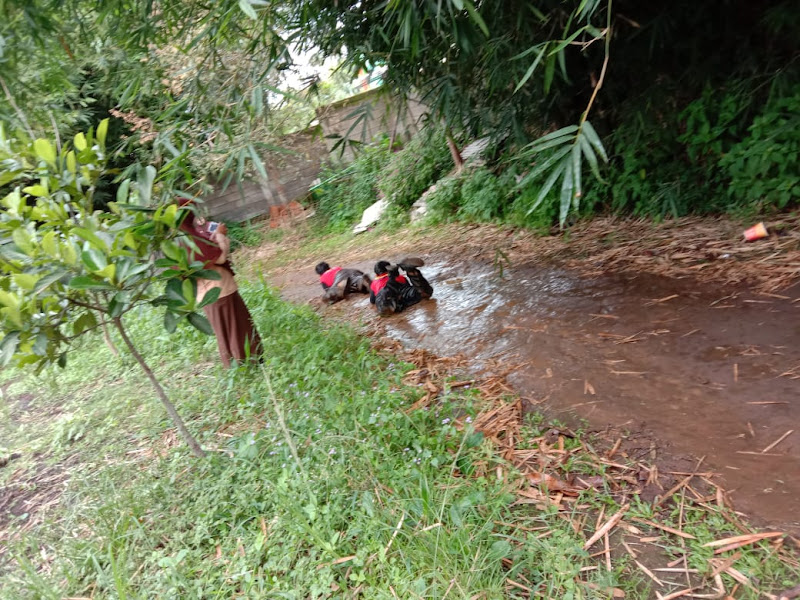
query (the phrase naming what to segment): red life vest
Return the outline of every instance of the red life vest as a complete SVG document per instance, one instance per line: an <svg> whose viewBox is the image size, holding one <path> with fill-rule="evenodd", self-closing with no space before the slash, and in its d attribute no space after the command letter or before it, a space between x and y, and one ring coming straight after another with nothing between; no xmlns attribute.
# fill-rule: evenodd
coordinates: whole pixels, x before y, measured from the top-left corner
<svg viewBox="0 0 800 600"><path fill-rule="evenodd" d="M371 289L374 295L377 295L386 285L388 281L388 274L384 274L377 277L372 281L371 285ZM395 280L401 284L406 284L407 282L406 278L402 275L398 275Z"/></svg>
<svg viewBox="0 0 800 600"><path fill-rule="evenodd" d="M335 278L338 272L343 268L339 266L328 270L320 276L320 282L323 286L326 289L332 286L335 280Z"/></svg>

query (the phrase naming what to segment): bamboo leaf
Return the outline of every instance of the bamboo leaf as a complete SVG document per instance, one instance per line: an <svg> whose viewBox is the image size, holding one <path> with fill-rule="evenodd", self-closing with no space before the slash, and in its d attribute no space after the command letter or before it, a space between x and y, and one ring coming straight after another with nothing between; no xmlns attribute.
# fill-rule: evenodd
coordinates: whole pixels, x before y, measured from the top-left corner
<svg viewBox="0 0 800 600"><path fill-rule="evenodd" d="M543 143L537 141L530 145L530 152L537 153L547 149L564 145L571 145L574 140L574 136L570 135L566 135L557 138L553 138Z"/></svg>
<svg viewBox="0 0 800 600"><path fill-rule="evenodd" d="M566 167L565 161L562 161L557 168L553 170L548 178L545 182L536 200L526 214L531 214L543 201L554 185L557 180L563 173Z"/></svg>
<svg viewBox="0 0 800 600"><path fill-rule="evenodd" d="M581 160L581 151L579 143L577 139L571 150L573 187L574 191L572 198L573 207L577 210L579 207L580 199L582 195L581 182L581 171L582 167Z"/></svg>
<svg viewBox="0 0 800 600"><path fill-rule="evenodd" d="M530 78L541 61L544 56L546 48L546 45L540 49L536 58L530 66L526 72L523 77L517 85L514 91L515 94Z"/></svg>
<svg viewBox="0 0 800 600"><path fill-rule="evenodd" d="M562 229L571 206L572 196L574 190L573 171L571 167L571 161L565 159L564 164L564 176L562 182L560 197L559 220L559 225Z"/></svg>
<svg viewBox="0 0 800 600"><path fill-rule="evenodd" d="M537 179L542 174L548 170L551 166L561 159L571 150L568 146L559 150L550 157L538 165L519 182L516 187L523 187L528 183Z"/></svg>
<svg viewBox="0 0 800 600"><path fill-rule="evenodd" d="M593 149L584 135L577 136L583 154L590 166L593 173L598 180L603 181L600 174L597 158Z"/></svg>
<svg viewBox="0 0 800 600"><path fill-rule="evenodd" d="M258 16L249 0L239 0L239 6L242 11L248 17L253 20L257 20Z"/></svg>
<svg viewBox="0 0 800 600"><path fill-rule="evenodd" d="M489 37L489 30L485 22L476 9L470 0L464 0L464 4L469 14L472 19L479 27L482 31L486 37Z"/></svg>
<svg viewBox="0 0 800 600"><path fill-rule="evenodd" d="M574 125L570 125L562 128L553 132L547 134L539 138L529 145L534 145L544 141L547 141L554 138L572 134L578 131L578 126Z"/></svg>
<svg viewBox="0 0 800 600"><path fill-rule="evenodd" d="M555 70L555 56L551 53L547 58L545 65L544 84L544 90L545 94L548 94L551 88Z"/></svg>
<svg viewBox="0 0 800 600"><path fill-rule="evenodd" d="M580 35L585 31L586 27L581 27L568 37L560 42L550 51L549 55L555 55L563 52L564 49L571 43Z"/></svg>
<svg viewBox="0 0 800 600"><path fill-rule="evenodd" d="M608 157L604 147L599 137L590 122L588 120L583 122L582 128L586 135L589 142L594 148L603 160L604 162L608 163Z"/></svg>
<svg viewBox="0 0 800 600"><path fill-rule="evenodd" d="M268 181L268 176L264 165L262 160L256 151L252 144L248 144L247 148L249 152L252 162L259 174L264 181Z"/></svg>

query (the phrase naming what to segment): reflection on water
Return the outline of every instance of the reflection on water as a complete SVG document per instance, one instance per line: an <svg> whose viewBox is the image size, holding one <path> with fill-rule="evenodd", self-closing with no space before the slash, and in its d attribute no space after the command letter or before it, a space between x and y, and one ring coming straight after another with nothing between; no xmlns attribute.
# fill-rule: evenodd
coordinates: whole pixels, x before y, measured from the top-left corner
<svg viewBox="0 0 800 600"><path fill-rule="evenodd" d="M595 425L613 424L647 428L680 452L707 456L716 467L733 467L726 472L731 487L739 487L740 505L769 519L785 521L785 515L800 515L800 479L789 477L774 479L773 470L800 472L800 436L789 437L782 445L782 456L765 469L767 456L755 463L744 454L766 445L800 419L798 380L779 376L800 364L800 333L796 325L799 306L778 300L747 302L744 294L736 305L716 303L724 292L651 276L582 279L563 269L513 269L501 280L489 266L433 263L423 269L435 288L434 298L391 318L389 334L408 345L421 346L443 356L464 354L480 367L487 358L498 358L521 367L509 378L524 396L549 397L551 409L590 418ZM590 382L596 394L587 396L585 382ZM761 497L764 489L773 490L767 503Z"/></svg>

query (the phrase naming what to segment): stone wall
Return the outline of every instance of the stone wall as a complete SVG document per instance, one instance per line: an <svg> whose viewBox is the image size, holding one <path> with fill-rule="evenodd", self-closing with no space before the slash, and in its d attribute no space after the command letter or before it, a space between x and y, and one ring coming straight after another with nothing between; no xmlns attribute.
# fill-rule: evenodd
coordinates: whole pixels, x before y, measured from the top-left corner
<svg viewBox="0 0 800 600"><path fill-rule="evenodd" d="M399 109L389 103L379 90L371 90L324 107L317 110L318 126L284 137L279 145L286 151L265 153L262 157L268 176L267 181L246 181L239 184L231 183L226 187L219 183L203 200L211 217L220 220L238 222L268 214L272 206L281 206L305 198L314 184L318 182L319 174L324 163L330 160L337 162L350 162L354 157L351 143L341 144L331 156L330 152L339 140L346 137L349 141L370 142L383 135L402 140L412 137L420 128L419 122L425 107L417 102L411 101Z"/></svg>

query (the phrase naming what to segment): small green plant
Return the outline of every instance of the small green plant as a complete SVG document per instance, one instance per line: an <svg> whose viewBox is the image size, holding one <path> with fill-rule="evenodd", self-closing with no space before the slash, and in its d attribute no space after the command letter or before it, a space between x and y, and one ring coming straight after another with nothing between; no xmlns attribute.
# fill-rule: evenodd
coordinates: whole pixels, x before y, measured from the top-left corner
<svg viewBox="0 0 800 600"><path fill-rule="evenodd" d="M509 180L505 178L499 178L485 168L477 168L465 177L461 190L461 205L458 211L459 218L466 221L489 222L497 220L503 217L507 206L510 188L503 185Z"/></svg>
<svg viewBox="0 0 800 600"><path fill-rule="evenodd" d="M231 248L235 249L242 246L251 247L260 245L264 239L264 233L261 227L254 225L250 219L242 223L226 223L228 230L228 236L231 241Z"/></svg>
<svg viewBox="0 0 800 600"><path fill-rule="evenodd" d="M546 202L537 210L531 213L529 209L539 192L539 187L535 185L530 185L521 189L519 194L513 201L506 214L505 221L512 225L534 230L545 234L549 233L557 218L557 206L555 202Z"/></svg>
<svg viewBox="0 0 800 600"><path fill-rule="evenodd" d="M379 199L378 183L379 175L389 161L391 155L387 141L379 145L362 147L358 157L349 166L339 169L328 167L321 174L322 183L314 189L313 196L317 204L317 212L324 221L326 231L339 232L346 230L359 220L364 210Z"/></svg>
<svg viewBox="0 0 800 600"><path fill-rule="evenodd" d="M388 200L403 209L409 209L419 197L444 174L454 167L443 128L429 126L410 141L406 147L394 154L380 174L378 186Z"/></svg>
<svg viewBox="0 0 800 600"><path fill-rule="evenodd" d="M432 223L443 223L454 218L461 203L461 197L462 179L458 177L446 177L439 180L426 196L427 206L427 220Z"/></svg>
<svg viewBox="0 0 800 600"><path fill-rule="evenodd" d="M103 120L96 128L77 134L67 143L8 137L0 125L0 183L9 191L0 202L0 366L35 366L40 370L53 363L65 367L68 353L76 339L99 328L114 328L152 384L178 430L198 457L204 453L187 429L148 364L127 333L125 315L145 304L165 307L163 325L171 333L183 319L206 333L212 333L210 324L197 310L217 299L219 291L209 293L200 304L196 299L197 278L219 279L218 274L204 270L204 263L191 260L186 244L193 244L177 229L182 215L171 200L159 205L154 196L155 167L145 167L136 180L124 179L108 211L94 210L94 194L98 180L106 171L106 137L109 120Z"/></svg>

